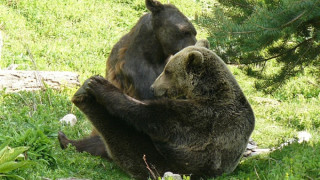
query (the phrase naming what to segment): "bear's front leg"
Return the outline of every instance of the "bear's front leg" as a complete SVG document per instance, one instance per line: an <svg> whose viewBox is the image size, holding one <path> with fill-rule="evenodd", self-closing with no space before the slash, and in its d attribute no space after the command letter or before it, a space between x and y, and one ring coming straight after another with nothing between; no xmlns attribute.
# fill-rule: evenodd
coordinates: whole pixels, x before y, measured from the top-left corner
<svg viewBox="0 0 320 180"><path fill-rule="evenodd" d="M129 96L123 93L118 89L102 77L98 76L90 77L90 81L88 83L87 91L90 95L94 96L98 103L102 105L106 110L106 112L122 122L124 121L134 127L138 130L146 133L151 136L157 136L156 134L167 129L163 126L163 122L171 119L171 116L176 116L177 112L173 109L176 104L170 103L168 99L167 102L154 100L155 101L140 101Z"/></svg>

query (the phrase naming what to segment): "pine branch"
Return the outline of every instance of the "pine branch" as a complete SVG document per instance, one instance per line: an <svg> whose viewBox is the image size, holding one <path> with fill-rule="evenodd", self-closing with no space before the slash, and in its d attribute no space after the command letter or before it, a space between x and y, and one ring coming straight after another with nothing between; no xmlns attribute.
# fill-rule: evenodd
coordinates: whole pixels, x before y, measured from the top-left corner
<svg viewBox="0 0 320 180"><path fill-rule="evenodd" d="M269 87L270 87L271 92L278 88L284 80L288 79L288 77L291 77L295 75L295 73L293 73L295 68L300 62L303 58L308 52L310 49L310 45L297 59L296 61L285 65L282 69L281 73L276 76L267 82L264 86L260 87L265 89Z"/></svg>
<svg viewBox="0 0 320 180"><path fill-rule="evenodd" d="M279 30L288 26L301 18L307 11L306 10L304 11L297 16L291 20L287 22L284 24L280 25L280 27L270 28L261 26L261 25L256 24L256 26L262 29L263 30L269 30L267 31L275 30ZM248 34L261 32L263 31L246 31L242 32L229 32L232 34Z"/></svg>
<svg viewBox="0 0 320 180"><path fill-rule="evenodd" d="M304 11L300 14L294 18L290 21L281 26L280 28L283 28L293 23L302 17L307 11L306 10Z"/></svg>
<svg viewBox="0 0 320 180"><path fill-rule="evenodd" d="M241 32L229 32L227 33L234 34L250 34L258 32L262 32L260 31L245 31Z"/></svg>
<svg viewBox="0 0 320 180"><path fill-rule="evenodd" d="M283 83L285 80L294 76L300 71L299 65L310 66L320 66L319 60L320 50L320 37L319 33L320 23L320 9L320 0L302 0L292 1L288 0L270 1L258 1L240 0L236 2L229 0L224 1L219 0L220 3L214 11L215 15L213 19L217 22L212 25L208 25L212 38L211 42L216 50L217 54L222 57L227 64L240 65L247 65L261 63L265 64L269 61L275 59L284 68L267 76L261 72L261 76L253 71L248 72L261 80L264 79L263 87L268 87L272 88L277 83ZM237 5L242 2L246 6L250 6L254 8L249 10L242 6Z"/></svg>
<svg viewBox="0 0 320 180"><path fill-rule="evenodd" d="M220 1L222 0L218 1L223 4L228 4L229 3L233 5L234 6L235 5L243 8L248 9L248 8L253 9L253 6L247 3L239 2L232 0L226 0Z"/></svg>
<svg viewBox="0 0 320 180"><path fill-rule="evenodd" d="M277 58L282 56L290 52L295 50L299 47L308 42L313 40L313 38L310 38L298 44L292 48L284 52L274 56L270 57L266 59L263 59L250 62L246 63L242 63L240 64L244 64L246 65L258 63L263 62L269 61L269 60Z"/></svg>

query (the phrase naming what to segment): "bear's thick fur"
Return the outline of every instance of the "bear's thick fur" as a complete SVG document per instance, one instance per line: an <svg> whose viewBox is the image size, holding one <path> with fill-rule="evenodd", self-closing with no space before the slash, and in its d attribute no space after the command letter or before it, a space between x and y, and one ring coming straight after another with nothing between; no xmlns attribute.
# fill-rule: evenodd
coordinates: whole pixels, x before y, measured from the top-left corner
<svg viewBox="0 0 320 180"><path fill-rule="evenodd" d="M192 174L192 177L212 177L231 172L235 169L246 147L249 137L254 129L255 119L251 107L235 79L223 61L213 52L202 45L208 45L207 41L200 41L197 45L185 48L169 59L169 61L160 75L155 81L152 86L155 95L163 98L152 100L140 101L126 95L104 78L99 76L92 77L87 82L74 96L73 101L86 115L100 133L105 141L110 156L117 164L134 177L141 179L147 178L147 169L143 166L142 154L147 154L149 164L153 164L160 174L167 170L182 174ZM116 132L118 128L122 128L123 124L128 124L129 131L133 128L146 135L132 142L124 142L124 138L119 136L126 136L126 132L121 135ZM136 171L127 171L132 168ZM110 129L110 124L115 126Z"/></svg>
<svg viewBox="0 0 320 180"><path fill-rule="evenodd" d="M106 78L117 87L130 96L139 99L152 99L154 96L150 90L150 86L162 71L167 61L168 57L176 53L185 47L196 44L196 30L189 20L174 6L169 4L162 4L155 0L145 0L146 6L151 13L144 14L129 33L125 35L115 44L107 61L107 69ZM74 145L79 152L86 151L94 155L98 155L104 157L108 157L104 148L103 142L94 129L90 137L80 140L70 140L61 132L59 132L59 140L62 148L66 148L68 144ZM126 132L129 127L123 127L119 132ZM133 136L139 132L134 132ZM144 136L140 134L139 136Z"/></svg>
<svg viewBox="0 0 320 180"><path fill-rule="evenodd" d="M150 90L150 86L162 71L169 56L173 55L185 47L196 44L196 39L195 37L197 33L194 27L188 19L174 6L170 4L161 4L160 2L153 0L146 0L146 6L151 13L144 14L131 30L131 31L120 39L113 48L107 62L107 71L106 75L107 79L117 87L130 96L141 100L144 99L153 99L153 94Z"/></svg>

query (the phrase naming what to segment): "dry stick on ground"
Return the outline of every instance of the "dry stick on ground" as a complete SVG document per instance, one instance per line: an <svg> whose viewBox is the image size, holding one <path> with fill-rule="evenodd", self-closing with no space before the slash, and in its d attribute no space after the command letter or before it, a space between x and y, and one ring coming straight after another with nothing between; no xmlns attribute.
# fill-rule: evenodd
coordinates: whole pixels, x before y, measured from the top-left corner
<svg viewBox="0 0 320 180"><path fill-rule="evenodd" d="M255 173L258 179L261 180L259 174L258 175L255 165L254 167Z"/></svg>
<svg viewBox="0 0 320 180"><path fill-rule="evenodd" d="M143 159L146 165L146 167L149 171L153 177L154 180L156 180L157 179L154 172L152 170L149 166L146 159L146 155L143 155Z"/></svg>
<svg viewBox="0 0 320 180"><path fill-rule="evenodd" d="M40 75L39 74L36 63L34 59L33 55L30 50L28 46L26 46L27 51L28 55L30 58L34 66L35 71L35 75L37 82L41 88L45 88L43 81Z"/></svg>

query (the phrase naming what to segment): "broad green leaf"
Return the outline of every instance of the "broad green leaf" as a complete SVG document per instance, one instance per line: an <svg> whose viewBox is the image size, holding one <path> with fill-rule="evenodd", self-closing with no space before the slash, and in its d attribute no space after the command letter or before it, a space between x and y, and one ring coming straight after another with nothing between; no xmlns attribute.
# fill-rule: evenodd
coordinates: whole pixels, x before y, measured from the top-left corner
<svg viewBox="0 0 320 180"><path fill-rule="evenodd" d="M1 144L0 149L0 151L6 147L8 146L11 141L12 140L9 140ZM1 156L1 152L0 154Z"/></svg>
<svg viewBox="0 0 320 180"><path fill-rule="evenodd" d="M5 155L6 154L8 154L5 152L8 152L10 148L7 146L3 147L0 151L0 162L1 160Z"/></svg>
<svg viewBox="0 0 320 180"><path fill-rule="evenodd" d="M2 164L0 164L0 173L6 173L18 168L31 164L33 164L29 161L24 161L20 162L10 161L11 162L6 162Z"/></svg>
<svg viewBox="0 0 320 180"><path fill-rule="evenodd" d="M11 179L22 180L26 180L22 177L17 175L12 175L0 174L0 177L7 177Z"/></svg>
<svg viewBox="0 0 320 180"><path fill-rule="evenodd" d="M0 165L5 162L8 162L16 159L20 154L29 149L29 147L16 147L18 148L14 148L10 149L10 147L8 151L4 151L6 152L0 157Z"/></svg>

